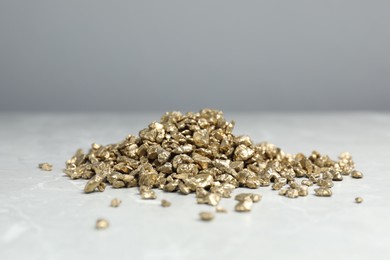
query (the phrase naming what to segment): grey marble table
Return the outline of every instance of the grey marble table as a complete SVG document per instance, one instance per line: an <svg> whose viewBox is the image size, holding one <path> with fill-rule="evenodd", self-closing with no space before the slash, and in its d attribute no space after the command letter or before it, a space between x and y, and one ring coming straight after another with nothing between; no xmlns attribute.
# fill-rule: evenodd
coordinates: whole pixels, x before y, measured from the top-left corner
<svg viewBox="0 0 390 260"><path fill-rule="evenodd" d="M236 121L235 134L249 134L255 142L268 141L279 146L288 153L303 152L307 154L315 149L334 158L341 152L348 151L352 154L357 166L366 176L360 180L349 178L335 184L333 197L319 198L312 195L297 199L289 199L278 195L268 187L256 190L263 195L263 200L255 205L251 213L242 214L232 211L235 202L226 198L221 204L229 210L229 214L218 214L213 222L205 223L198 220L198 212L209 209L208 205L197 205L193 195L184 196L157 191L159 199L166 198L172 202L171 208L162 208L159 201L144 201L139 198L137 189L106 189L104 193L83 194L84 180L69 180L62 172L65 161L79 148L88 149L92 142L104 144L119 142L129 133L135 134L150 122L159 118L161 114L14 114L0 113L0 259L40 259L206 259L390 259L390 113L358 113L224 113L227 119ZM94 229L95 220L101 217L107 218L111 224L109 229L100 232ZM48 161L55 166L52 172L44 172L37 168L38 163ZM110 200L115 197L120 198L123 202L119 208L108 207ZM362 204L353 203L357 195L365 199Z"/></svg>

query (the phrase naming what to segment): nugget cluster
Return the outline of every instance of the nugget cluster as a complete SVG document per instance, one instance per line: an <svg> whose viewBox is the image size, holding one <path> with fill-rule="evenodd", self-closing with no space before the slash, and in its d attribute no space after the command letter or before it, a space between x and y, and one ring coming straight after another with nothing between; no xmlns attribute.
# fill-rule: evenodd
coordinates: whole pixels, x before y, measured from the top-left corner
<svg viewBox="0 0 390 260"><path fill-rule="evenodd" d="M105 145L93 144L86 154L80 148L72 158L67 161L65 172L72 180L82 178L88 180L83 191L87 193L104 190L107 185L117 188L139 187L141 198L146 199L153 199L157 197L154 189L160 189L169 192L177 192L183 194L196 193L197 203L202 203L217 206L221 198L229 198L233 190L238 187L244 187L252 189L269 186L281 195L291 198L295 198L308 195L310 186L315 185L314 194L318 196L332 196L333 181L342 181L344 176L350 175L360 179L363 175L356 170L350 153L342 153L337 160L331 160L328 155L323 155L316 151L306 156L300 153L294 155L286 153L276 146L266 142L255 144L248 135L233 135L234 121L226 121L221 110L204 109L197 113L189 112L185 114L176 111L165 113L158 122L154 121L144 129L140 130L138 135L129 135L120 143ZM251 207L239 207L237 208L247 210Z"/></svg>

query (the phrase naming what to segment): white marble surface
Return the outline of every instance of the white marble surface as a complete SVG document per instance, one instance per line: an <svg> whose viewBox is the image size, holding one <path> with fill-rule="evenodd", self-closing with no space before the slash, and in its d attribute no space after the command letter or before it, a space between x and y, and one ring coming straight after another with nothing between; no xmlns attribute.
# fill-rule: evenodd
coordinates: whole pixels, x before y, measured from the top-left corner
<svg viewBox="0 0 390 260"><path fill-rule="evenodd" d="M229 214L218 214L214 222L206 223L198 221L198 211L210 209L208 205L197 205L193 195L183 196L158 192L159 199L166 198L173 202L171 208L161 208L158 201L143 201L139 199L136 189L106 189L104 193L82 194L84 180L70 181L62 172L64 162L80 147L87 149L92 142L104 144L117 142L130 133L136 133L151 121L160 117L156 114L0 114L0 259L40 259L205 259L284 259L366 259L390 259L390 113L348 113L344 112L327 114L277 113L225 114L227 118L236 120L235 134L249 134L256 141L268 141L276 144L289 153L303 152L307 154L314 149L334 157L345 150L351 152L358 168L366 175L362 180L347 178L334 186L334 196L330 198L319 198L312 195L294 200L279 196L269 188L260 188L263 199L248 215L232 212L233 200L223 200L221 204L229 209ZM109 229L100 232L94 229L95 220L100 217L107 218L111 224ZM47 161L54 164L53 172L44 172L37 168L38 163ZM108 207L110 199L115 197L122 199L123 203L119 208ZM365 201L361 204L353 203L356 196L362 196Z"/></svg>

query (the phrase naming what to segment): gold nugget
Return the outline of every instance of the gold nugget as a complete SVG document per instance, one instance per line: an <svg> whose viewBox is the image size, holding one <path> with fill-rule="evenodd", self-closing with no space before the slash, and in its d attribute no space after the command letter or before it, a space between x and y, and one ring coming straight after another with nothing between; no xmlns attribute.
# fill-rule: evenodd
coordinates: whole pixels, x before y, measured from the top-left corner
<svg viewBox="0 0 390 260"><path fill-rule="evenodd" d="M260 194L250 193L241 193L235 196L235 200L240 201L250 200L255 203L260 201L262 197Z"/></svg>
<svg viewBox="0 0 390 260"><path fill-rule="evenodd" d="M355 202L359 204L363 202L363 198L361 197L356 197L355 200Z"/></svg>
<svg viewBox="0 0 390 260"><path fill-rule="evenodd" d="M221 213L227 213L227 210L223 207L218 205L217 207L216 205L216 212Z"/></svg>
<svg viewBox="0 0 390 260"><path fill-rule="evenodd" d="M171 206L171 202L168 201L164 199L162 200L161 201L161 206L164 207L170 207Z"/></svg>
<svg viewBox="0 0 390 260"><path fill-rule="evenodd" d="M363 174L359 171L354 170L354 171L351 172L351 176L354 178L360 179L358 178L363 178Z"/></svg>
<svg viewBox="0 0 390 260"><path fill-rule="evenodd" d="M96 226L95 224L96 229L100 230L107 229L109 226L109 222L105 219L98 219L96 222Z"/></svg>
<svg viewBox="0 0 390 260"><path fill-rule="evenodd" d="M285 196L289 198L298 198L299 194L299 193L298 189L290 188L288 188L286 193Z"/></svg>
<svg viewBox="0 0 390 260"><path fill-rule="evenodd" d="M142 199L156 199L157 197L154 191L149 187L145 186L141 186L140 189L140 194Z"/></svg>
<svg viewBox="0 0 390 260"><path fill-rule="evenodd" d="M328 197L332 196L332 192L330 188L316 188L318 189L314 189L316 197L317 196L324 197Z"/></svg>
<svg viewBox="0 0 390 260"><path fill-rule="evenodd" d="M119 207L121 203L121 200L120 200L116 198L115 198L111 200L110 206L113 207Z"/></svg>
<svg viewBox="0 0 390 260"><path fill-rule="evenodd" d="M246 199L242 201L240 201L238 202L235 207L235 211L240 212L247 212L251 211L252 206L253 202L251 199Z"/></svg>
<svg viewBox="0 0 390 260"><path fill-rule="evenodd" d="M307 196L308 194L308 186L304 185L302 185L298 187L298 195L301 196Z"/></svg>
<svg viewBox="0 0 390 260"><path fill-rule="evenodd" d="M47 171L52 171L53 166L51 164L47 163L41 163L37 166L42 170Z"/></svg>
<svg viewBox="0 0 390 260"><path fill-rule="evenodd" d="M202 197L198 197L197 199L197 203L200 204L208 204L212 206L217 206L221 199L221 196L215 193L208 193L208 194Z"/></svg>
<svg viewBox="0 0 390 260"><path fill-rule="evenodd" d="M204 221L210 221L214 219L214 214L211 212L200 212L199 215L201 220Z"/></svg>
<svg viewBox="0 0 390 260"><path fill-rule="evenodd" d="M309 187L313 185L313 182L309 180L305 179L307 180L302 180L301 185L304 185Z"/></svg>

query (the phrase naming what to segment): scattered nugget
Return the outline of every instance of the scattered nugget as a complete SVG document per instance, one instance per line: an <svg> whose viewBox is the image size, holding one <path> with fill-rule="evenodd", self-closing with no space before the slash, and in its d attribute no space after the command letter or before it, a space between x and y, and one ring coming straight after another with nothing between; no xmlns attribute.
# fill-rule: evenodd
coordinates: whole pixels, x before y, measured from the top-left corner
<svg viewBox="0 0 390 260"><path fill-rule="evenodd" d="M168 201L164 199L162 200L161 201L161 206L164 207L170 207L171 206L171 202Z"/></svg>
<svg viewBox="0 0 390 260"><path fill-rule="evenodd" d="M253 201L250 199L245 199L247 200L240 201L236 204L235 209L236 212L247 212L251 211L252 205L253 205Z"/></svg>
<svg viewBox="0 0 390 260"><path fill-rule="evenodd" d="M227 213L227 210L223 207L218 205L217 207L216 205L216 212L221 213Z"/></svg>
<svg viewBox="0 0 390 260"><path fill-rule="evenodd" d="M37 166L42 170L47 171L52 171L53 166L50 164L46 162L45 163L41 163Z"/></svg>
<svg viewBox="0 0 390 260"><path fill-rule="evenodd" d="M363 176L362 172L354 170L354 171L351 172L351 177L354 178L358 179L363 178Z"/></svg>
<svg viewBox="0 0 390 260"><path fill-rule="evenodd" d="M200 212L199 215L201 220L204 221L210 221L214 219L214 214L211 212Z"/></svg>
<svg viewBox="0 0 390 260"><path fill-rule="evenodd" d="M98 219L96 222L96 229L100 230L107 229L109 226L109 222L105 219Z"/></svg>
<svg viewBox="0 0 390 260"><path fill-rule="evenodd" d="M363 202L363 198L361 197L356 197L355 200L355 202L359 204Z"/></svg>
<svg viewBox="0 0 390 260"><path fill-rule="evenodd" d="M110 206L113 207L119 207L122 201L116 198L115 198L111 200Z"/></svg>
<svg viewBox="0 0 390 260"><path fill-rule="evenodd" d="M153 190L149 187L145 186L141 186L140 189L141 198L144 199L156 199L157 197L157 196Z"/></svg>

